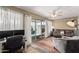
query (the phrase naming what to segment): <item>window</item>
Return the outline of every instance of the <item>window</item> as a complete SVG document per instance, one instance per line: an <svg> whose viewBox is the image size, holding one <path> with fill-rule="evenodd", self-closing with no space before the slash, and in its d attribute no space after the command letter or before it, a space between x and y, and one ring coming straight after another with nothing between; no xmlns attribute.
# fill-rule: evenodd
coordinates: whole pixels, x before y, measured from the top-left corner
<svg viewBox="0 0 79 59"><path fill-rule="evenodd" d="M31 32L32 38L33 40L31 41L35 41L39 39L40 39L40 38L45 36L45 21L41 20L32 20L31 25Z"/></svg>

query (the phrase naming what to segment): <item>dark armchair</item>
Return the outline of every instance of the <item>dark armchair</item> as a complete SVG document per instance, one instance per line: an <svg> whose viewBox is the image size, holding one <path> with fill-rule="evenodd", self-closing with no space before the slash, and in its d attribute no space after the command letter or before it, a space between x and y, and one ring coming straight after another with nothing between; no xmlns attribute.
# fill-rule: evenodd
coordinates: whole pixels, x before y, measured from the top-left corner
<svg viewBox="0 0 79 59"><path fill-rule="evenodd" d="M17 36L13 36L6 39L8 40L4 43L3 44L3 48L4 46L3 50L8 50L8 52L13 52L11 53L17 52L17 50L21 49L22 45L24 48L25 45L23 41L23 36L19 35L15 35Z"/></svg>

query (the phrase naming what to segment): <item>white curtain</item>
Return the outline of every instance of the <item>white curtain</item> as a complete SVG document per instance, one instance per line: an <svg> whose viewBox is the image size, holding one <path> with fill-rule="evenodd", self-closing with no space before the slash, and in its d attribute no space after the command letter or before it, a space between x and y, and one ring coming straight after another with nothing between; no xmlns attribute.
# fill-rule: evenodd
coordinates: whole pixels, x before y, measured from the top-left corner
<svg viewBox="0 0 79 59"><path fill-rule="evenodd" d="M27 41L27 45L31 44L32 42L31 36L32 38L31 33L31 25L32 17L30 16L25 15L25 37Z"/></svg>
<svg viewBox="0 0 79 59"><path fill-rule="evenodd" d="M45 20L45 24L46 22L45 27L45 37L51 36L50 35L51 30L52 32L52 21L49 21Z"/></svg>
<svg viewBox="0 0 79 59"><path fill-rule="evenodd" d="M52 30L52 21L47 21L48 25L48 34L49 36Z"/></svg>
<svg viewBox="0 0 79 59"><path fill-rule="evenodd" d="M0 7L0 31L5 30L18 30L23 29L23 13L18 12L4 7Z"/></svg>

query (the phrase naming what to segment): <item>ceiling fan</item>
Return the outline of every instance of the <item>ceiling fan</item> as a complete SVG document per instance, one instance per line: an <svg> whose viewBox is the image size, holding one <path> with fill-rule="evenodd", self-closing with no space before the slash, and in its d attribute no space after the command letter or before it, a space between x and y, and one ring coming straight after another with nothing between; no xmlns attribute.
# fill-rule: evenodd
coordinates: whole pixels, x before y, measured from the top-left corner
<svg viewBox="0 0 79 59"><path fill-rule="evenodd" d="M63 13L60 9L60 7L56 7L58 8L54 10L50 13L50 17L53 18L57 17L58 16L62 16L62 12Z"/></svg>

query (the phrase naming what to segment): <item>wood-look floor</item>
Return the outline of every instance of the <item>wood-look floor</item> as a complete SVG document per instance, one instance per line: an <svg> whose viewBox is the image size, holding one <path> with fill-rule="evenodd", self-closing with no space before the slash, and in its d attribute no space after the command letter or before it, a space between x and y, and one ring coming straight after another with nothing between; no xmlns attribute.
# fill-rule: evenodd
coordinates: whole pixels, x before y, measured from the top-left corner
<svg viewBox="0 0 79 59"><path fill-rule="evenodd" d="M53 45L53 41L50 39L53 39L53 37L48 37L50 38L45 38L40 40L36 42L33 42L27 49L26 47L24 52L27 53L59 53L59 52Z"/></svg>

